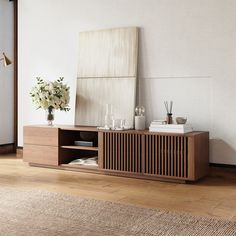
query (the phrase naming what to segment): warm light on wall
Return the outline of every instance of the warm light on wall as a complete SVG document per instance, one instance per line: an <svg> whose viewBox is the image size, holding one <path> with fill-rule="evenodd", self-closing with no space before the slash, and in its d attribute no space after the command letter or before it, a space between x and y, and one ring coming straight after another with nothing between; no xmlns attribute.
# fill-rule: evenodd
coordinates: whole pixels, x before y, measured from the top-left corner
<svg viewBox="0 0 236 236"><path fill-rule="evenodd" d="M6 53L3 53L3 57L1 58L0 59L1 62L2 60L5 67L13 63L12 62L5 54Z"/></svg>

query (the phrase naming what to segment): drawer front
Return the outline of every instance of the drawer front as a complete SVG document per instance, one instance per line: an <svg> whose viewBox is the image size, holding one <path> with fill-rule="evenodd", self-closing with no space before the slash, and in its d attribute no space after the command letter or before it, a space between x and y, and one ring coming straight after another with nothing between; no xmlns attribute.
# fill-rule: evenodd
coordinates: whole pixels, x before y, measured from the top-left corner
<svg viewBox="0 0 236 236"><path fill-rule="evenodd" d="M58 142L59 138L58 139L59 130L58 128L48 127L24 127L24 145L28 144L41 145L54 146L58 146Z"/></svg>
<svg viewBox="0 0 236 236"><path fill-rule="evenodd" d="M38 164L52 165L57 166L58 164L58 147L49 146L31 145L25 145L23 151L23 160L26 162Z"/></svg>

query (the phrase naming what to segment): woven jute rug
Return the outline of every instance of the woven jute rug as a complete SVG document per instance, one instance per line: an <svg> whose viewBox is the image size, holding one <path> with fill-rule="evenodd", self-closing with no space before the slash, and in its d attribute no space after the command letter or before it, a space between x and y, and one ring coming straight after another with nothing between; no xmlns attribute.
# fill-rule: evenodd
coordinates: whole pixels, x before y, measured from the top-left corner
<svg viewBox="0 0 236 236"><path fill-rule="evenodd" d="M25 191L14 189L0 187L0 235L9 236L13 235L16 236L49 236L53 235L58 236L75 235L82 236L86 235L93 236L104 236L108 235L117 236L134 235L139 236L144 235L193 236L197 235L212 236L236 236L236 223L232 222L201 217L196 217L185 214L179 214L161 210L155 210L136 207L104 201L88 199L41 191Z"/></svg>

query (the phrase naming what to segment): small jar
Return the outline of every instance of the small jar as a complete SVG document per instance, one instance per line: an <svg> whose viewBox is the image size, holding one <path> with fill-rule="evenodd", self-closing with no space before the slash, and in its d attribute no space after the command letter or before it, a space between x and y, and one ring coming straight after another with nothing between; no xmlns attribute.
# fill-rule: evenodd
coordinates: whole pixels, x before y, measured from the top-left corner
<svg viewBox="0 0 236 236"><path fill-rule="evenodd" d="M173 124L172 113L167 113L167 115L166 120L167 124Z"/></svg>
<svg viewBox="0 0 236 236"><path fill-rule="evenodd" d="M135 130L145 130L145 108L142 106L137 106L135 110Z"/></svg>

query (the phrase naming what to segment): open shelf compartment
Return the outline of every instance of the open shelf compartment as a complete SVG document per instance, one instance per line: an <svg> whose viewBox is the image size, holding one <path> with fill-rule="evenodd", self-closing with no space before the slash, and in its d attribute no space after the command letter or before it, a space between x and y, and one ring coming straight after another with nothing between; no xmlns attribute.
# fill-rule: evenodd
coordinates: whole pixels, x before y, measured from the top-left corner
<svg viewBox="0 0 236 236"><path fill-rule="evenodd" d="M94 157L98 157L98 132L93 131L75 130L68 130L62 129L64 130L60 130L59 153L59 165L63 167L70 168L96 169L98 168L98 165L75 164L69 164L73 161L77 159L84 159ZM75 141L81 141L92 142L92 146L88 146L74 145Z"/></svg>

